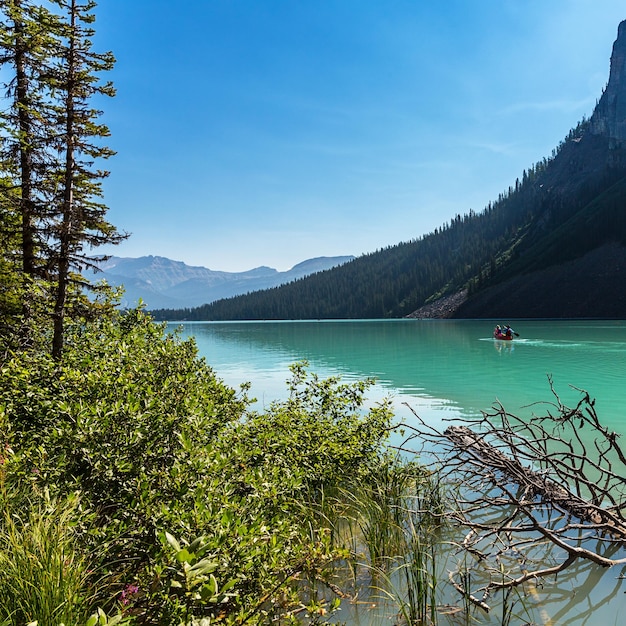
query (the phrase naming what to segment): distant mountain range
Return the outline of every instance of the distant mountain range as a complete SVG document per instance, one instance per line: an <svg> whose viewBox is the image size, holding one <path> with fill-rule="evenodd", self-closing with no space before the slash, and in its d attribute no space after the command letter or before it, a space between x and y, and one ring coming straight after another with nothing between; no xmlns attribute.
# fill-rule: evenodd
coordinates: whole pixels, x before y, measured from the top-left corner
<svg viewBox="0 0 626 626"><path fill-rule="evenodd" d="M214 302L189 311L163 310L154 313L157 319L217 320L427 317L494 318L504 321L516 318L589 318L626 319L626 20L620 24L611 55L609 80L590 119L583 119L547 157L532 165L480 213L458 214L427 235L358 257L354 261L279 287Z"/></svg>
<svg viewBox="0 0 626 626"><path fill-rule="evenodd" d="M158 256L147 256L136 258L112 257L100 264L101 271L89 276L93 283L104 279L111 286L123 286L125 291L122 303L123 307L134 307L141 298L148 309L196 307L220 299L281 285L337 266L352 260L353 256L322 257L306 260L283 272L263 266L242 272L215 271L201 266L190 266L182 262Z"/></svg>

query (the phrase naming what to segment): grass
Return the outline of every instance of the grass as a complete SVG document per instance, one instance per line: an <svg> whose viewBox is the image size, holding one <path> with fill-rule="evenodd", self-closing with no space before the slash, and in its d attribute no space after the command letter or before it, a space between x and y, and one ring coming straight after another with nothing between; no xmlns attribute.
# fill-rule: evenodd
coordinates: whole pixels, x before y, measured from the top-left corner
<svg viewBox="0 0 626 626"><path fill-rule="evenodd" d="M24 505L19 512L7 505L9 498L4 498L4 510L0 523L0 624L30 624L35 622L52 626L63 624L72 625L86 622L89 614L89 598L93 596L88 586L89 564L75 547L72 531L77 505L76 499L72 499L62 502L47 502L47 506L28 507Z"/></svg>
<svg viewBox="0 0 626 626"><path fill-rule="evenodd" d="M354 554L362 553L370 580L371 592L386 603L394 606L403 624L437 625L438 562L437 555L440 550L442 495L435 477L416 464L402 462L394 465L381 465L364 488L343 494L344 501L350 505L347 531L342 534L351 541L350 547Z"/></svg>

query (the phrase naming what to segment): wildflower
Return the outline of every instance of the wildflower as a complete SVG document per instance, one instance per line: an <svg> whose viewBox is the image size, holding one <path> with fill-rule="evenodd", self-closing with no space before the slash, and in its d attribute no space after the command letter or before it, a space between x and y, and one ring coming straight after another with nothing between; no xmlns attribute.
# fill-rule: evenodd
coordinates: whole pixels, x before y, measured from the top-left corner
<svg viewBox="0 0 626 626"><path fill-rule="evenodd" d="M125 606L129 604L139 592L139 586L131 584L127 584L121 593L120 600L121 604Z"/></svg>

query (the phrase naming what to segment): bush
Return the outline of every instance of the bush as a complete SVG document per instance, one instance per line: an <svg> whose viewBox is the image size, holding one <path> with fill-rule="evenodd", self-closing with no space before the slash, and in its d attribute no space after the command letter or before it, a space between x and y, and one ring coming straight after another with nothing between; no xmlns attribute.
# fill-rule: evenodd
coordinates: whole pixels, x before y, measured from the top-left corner
<svg viewBox="0 0 626 626"><path fill-rule="evenodd" d="M334 378L322 380L308 373L305 363L293 365L288 400L273 404L265 414L250 413L245 384L239 393L223 384L199 355L194 342L169 334L139 309L70 327L61 363L34 351L14 354L3 363L0 378L0 431L7 454L2 468L5 493L11 493L12 507L37 512L42 501L79 502L49 522L72 529L71 545L78 562L90 564L89 591L84 588L84 566L76 568L80 610L93 612L98 605L137 624L192 624L194 620L263 622L296 608L304 615L320 610L329 592L316 581L329 581L336 563L350 556L332 530L345 508L339 497L329 501L327 494L354 491L392 461L381 452L392 419L387 403L364 410L364 395L371 381L346 385ZM40 534L56 549L70 538L59 533L57 546L42 526ZM322 501L331 508L320 515Z"/></svg>

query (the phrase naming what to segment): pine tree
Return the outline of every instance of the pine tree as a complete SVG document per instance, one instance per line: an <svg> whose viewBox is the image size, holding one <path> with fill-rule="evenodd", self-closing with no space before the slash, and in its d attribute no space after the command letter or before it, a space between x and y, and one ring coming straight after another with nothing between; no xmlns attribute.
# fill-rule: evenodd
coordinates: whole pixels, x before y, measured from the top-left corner
<svg viewBox="0 0 626 626"><path fill-rule="evenodd" d="M2 86L9 104L0 108L0 158L3 180L0 190L5 218L2 223L3 240L15 236L16 219L10 219L9 212L18 216L19 224L22 306L21 328L27 330L31 322L34 304L33 288L35 281L45 276L45 238L42 233L44 206L43 175L49 163L51 139L49 121L51 115L50 104L44 85L44 77L48 71L48 61L55 42L51 34L56 19L50 12L28 0L0 0L0 62L9 78Z"/></svg>
<svg viewBox="0 0 626 626"><path fill-rule="evenodd" d="M16 191L11 178L0 174L0 339L4 347L13 347L13 338L17 336L18 322L21 318L22 287L19 248L20 250L20 227L19 216L15 209L15 199Z"/></svg>
<svg viewBox="0 0 626 626"><path fill-rule="evenodd" d="M94 166L96 161L110 157L115 153L101 142L110 135L108 127L98 122L102 112L90 104L95 96L114 96L113 84L99 81L99 74L113 68L114 60L112 53L95 53L92 46L95 1L87 0L54 0L38 5L28 0L0 0L0 9L3 19L0 29L0 61L11 68L12 73L7 85L12 107L1 118L1 129L3 174L13 180L22 220L21 239L22 268L25 282L37 283L51 301L47 309L53 320L52 354L58 359L62 355L65 320L71 308L89 304L83 294L87 284L80 272L95 265L101 257L91 255L91 249L107 243L119 243L125 236L105 219L107 208L102 202L102 181L109 173ZM30 317L26 305L23 318ZM7 193L6 203L13 198Z"/></svg>
<svg viewBox="0 0 626 626"><path fill-rule="evenodd" d="M97 122L102 113L90 104L94 96L114 96L115 92L111 82L99 83L99 74L112 69L115 61L112 53L97 53L92 50L93 24L95 18L91 11L97 4L90 0L53 0L61 11L64 21L60 33L57 61L49 79L49 85L55 101L59 162L53 178L54 183L51 201L59 213L51 233L55 242L52 260L56 274L55 279L56 287L54 313L53 356L60 358L63 346L63 331L70 289L85 283L71 271L94 267L99 257L89 256L89 249L108 243L117 243L124 238L105 218L107 207L98 199L102 197L102 179L109 175L107 171L93 168L97 159L108 159L115 151L101 144L101 140L110 135L107 126Z"/></svg>

